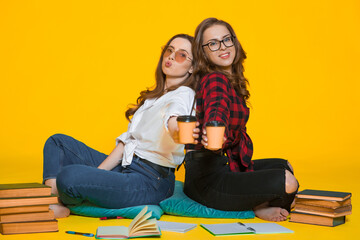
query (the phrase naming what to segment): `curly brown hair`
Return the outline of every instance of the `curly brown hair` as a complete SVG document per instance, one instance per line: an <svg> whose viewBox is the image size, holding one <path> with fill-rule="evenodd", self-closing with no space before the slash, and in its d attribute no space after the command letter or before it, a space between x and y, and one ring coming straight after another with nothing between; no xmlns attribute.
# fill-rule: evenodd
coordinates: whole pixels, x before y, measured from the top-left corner
<svg viewBox="0 0 360 240"><path fill-rule="evenodd" d="M194 42L192 46L192 51L194 59L193 73L191 78L198 84L203 76L209 73L214 72L220 72L224 74L229 80L238 94L245 100L249 99L250 94L247 88L249 84L248 80L244 77L244 68L243 63L246 58L246 54L237 38L235 33L231 25L224 21L213 18L207 18L200 23L196 29L195 33ZM232 71L231 74L226 72L218 66L211 62L206 55L203 46L203 35L206 29L215 25L222 25L226 27L232 35L234 43L236 54L234 61L231 67Z"/></svg>
<svg viewBox="0 0 360 240"><path fill-rule="evenodd" d="M165 83L166 77L162 70L162 66L163 56L165 52L166 48L163 48L161 54L156 70L155 75L156 83L151 89L149 88L140 92L140 96L137 99L136 104L130 104L129 108L125 113L127 120L131 122L130 117L134 115L137 110L144 104L145 100L153 98L159 98L167 92L175 90L181 86L187 86L195 90L195 80L190 77L186 79L182 82L176 85L169 88L165 91ZM174 36L167 42L166 46L170 44L174 39L178 38L182 38L188 40L192 44L194 39L192 36L185 34L178 34Z"/></svg>

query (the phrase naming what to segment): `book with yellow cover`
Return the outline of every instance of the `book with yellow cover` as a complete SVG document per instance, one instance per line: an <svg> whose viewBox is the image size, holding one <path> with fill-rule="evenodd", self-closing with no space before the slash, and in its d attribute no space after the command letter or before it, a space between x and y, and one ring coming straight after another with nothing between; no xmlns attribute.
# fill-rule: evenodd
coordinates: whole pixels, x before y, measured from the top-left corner
<svg viewBox="0 0 360 240"><path fill-rule="evenodd" d="M23 213L28 213L41 212L45 212L49 210L49 205L36 205L32 206L28 206L10 207L0 208L0 215L10 214Z"/></svg>
<svg viewBox="0 0 360 240"><path fill-rule="evenodd" d="M55 219L54 212L51 210L49 210L45 212L29 213L22 213L12 214L0 215L0 223L20 222L38 221L51 220Z"/></svg>
<svg viewBox="0 0 360 240"><path fill-rule="evenodd" d="M349 215L352 213L352 207L351 205L337 208L335 209L328 208L316 206L311 206L298 203L296 204L295 205L295 211L297 212L313 214L323 216L334 217L338 217L342 216Z"/></svg>
<svg viewBox="0 0 360 240"><path fill-rule="evenodd" d="M0 198L0 208L13 207L23 206L38 205L57 204L58 202L58 197L55 195L50 195L52 196L32 197L28 197L8 198Z"/></svg>
<svg viewBox="0 0 360 240"><path fill-rule="evenodd" d="M38 221L26 222L6 223L0 223L0 233L5 235L6 234L14 234L31 233L52 232L57 232L58 230L58 224L57 220L50 220L48 221Z"/></svg>
<svg viewBox="0 0 360 240"><path fill-rule="evenodd" d="M315 206L327 208L336 209L341 207L350 206L351 204L351 198L346 199L342 201L337 201L321 200L313 199L301 198L297 198L297 197L295 198L296 204L301 204L311 206Z"/></svg>
<svg viewBox="0 0 360 240"><path fill-rule="evenodd" d="M295 212L293 210L290 215L290 220L288 221L292 222L310 224L326 226L336 226L345 223L345 216L338 217L332 218L334 217L321 216L312 214Z"/></svg>

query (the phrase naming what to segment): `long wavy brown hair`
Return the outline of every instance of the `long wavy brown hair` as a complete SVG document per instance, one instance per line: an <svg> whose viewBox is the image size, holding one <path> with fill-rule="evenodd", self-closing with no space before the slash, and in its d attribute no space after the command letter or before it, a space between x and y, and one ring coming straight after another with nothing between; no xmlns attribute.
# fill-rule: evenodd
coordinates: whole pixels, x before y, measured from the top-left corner
<svg viewBox="0 0 360 240"><path fill-rule="evenodd" d="M200 23L196 29L195 33L194 42L192 46L192 51L194 59L193 73L191 78L194 78L195 83L199 84L202 77L209 73L214 72L220 72L224 74L229 80L238 94L245 100L249 99L250 94L247 88L249 84L248 80L244 77L244 68L243 63L246 58L246 54L241 45L231 25L224 21L213 18L207 18ZM222 25L226 27L229 31L233 37L236 55L234 61L232 65L232 74L226 72L218 66L214 64L210 61L206 55L203 45L203 37L205 30L214 25Z"/></svg>
<svg viewBox="0 0 360 240"><path fill-rule="evenodd" d="M189 77L182 82L176 85L169 88L165 91L165 85L166 75L163 73L162 68L163 55L164 55L166 48L163 48L161 54L156 70L155 75L156 82L154 86L145 90L140 92L140 96L137 99L136 104L130 104L129 108L125 113L126 118L130 121L130 117L134 115L137 110L144 104L145 100L155 98L159 98L167 92L175 90L181 86L187 86L195 90L195 79ZM170 44L174 39L178 38L182 38L188 40L192 44L194 39L192 36L185 34L177 34L170 39L167 43L166 46Z"/></svg>

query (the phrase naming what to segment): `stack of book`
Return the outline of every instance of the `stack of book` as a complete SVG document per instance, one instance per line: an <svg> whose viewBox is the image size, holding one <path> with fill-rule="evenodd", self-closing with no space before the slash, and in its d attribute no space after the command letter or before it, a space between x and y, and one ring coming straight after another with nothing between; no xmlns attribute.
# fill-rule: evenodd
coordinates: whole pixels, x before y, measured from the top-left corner
<svg viewBox="0 0 360 240"><path fill-rule="evenodd" d="M350 215L352 210L351 197L351 193L345 192L326 191L318 190L313 190L307 189L300 192L296 195L295 202L295 210L291 212L290 221L294 222L312 224L327 226L336 226L345 223L345 216Z"/></svg>
<svg viewBox="0 0 360 240"><path fill-rule="evenodd" d="M49 209L49 204L57 204L58 200L57 196L51 194L51 188L39 183L18 183L14 184L0 184L0 234L7 234L33 233L58 231L58 224L53 211Z"/></svg>

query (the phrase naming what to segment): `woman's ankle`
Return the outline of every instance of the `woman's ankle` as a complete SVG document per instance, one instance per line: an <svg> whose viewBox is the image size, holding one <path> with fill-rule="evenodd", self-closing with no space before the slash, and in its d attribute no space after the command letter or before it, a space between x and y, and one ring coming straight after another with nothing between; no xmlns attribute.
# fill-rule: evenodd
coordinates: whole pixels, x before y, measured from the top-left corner
<svg viewBox="0 0 360 240"><path fill-rule="evenodd" d="M56 180L54 177L53 179L49 179L45 180L44 184L51 187L51 193L55 195L58 195L58 192L56 184Z"/></svg>

